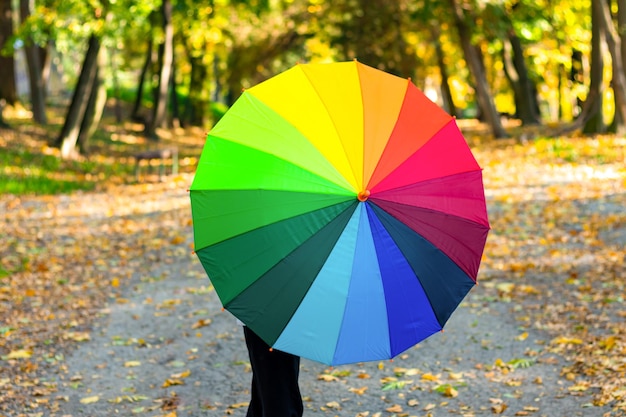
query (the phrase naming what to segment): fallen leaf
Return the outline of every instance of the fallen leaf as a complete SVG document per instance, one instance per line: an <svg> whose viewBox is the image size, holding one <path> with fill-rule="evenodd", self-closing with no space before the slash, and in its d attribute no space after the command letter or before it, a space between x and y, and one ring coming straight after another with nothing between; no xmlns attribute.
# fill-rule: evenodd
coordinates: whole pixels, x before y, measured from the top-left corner
<svg viewBox="0 0 626 417"><path fill-rule="evenodd" d="M93 396L89 397L81 398L80 403L85 404L90 404L95 403L99 401L99 396Z"/></svg>
<svg viewBox="0 0 626 417"><path fill-rule="evenodd" d="M172 373L171 378L175 379L186 378L189 376L190 376L191 372L190 370L187 370L180 373L173 374Z"/></svg>
<svg viewBox="0 0 626 417"><path fill-rule="evenodd" d="M184 382L180 379L169 378L162 384L162 388L166 388L170 386L179 385L184 385Z"/></svg>
<svg viewBox="0 0 626 417"><path fill-rule="evenodd" d="M505 403L502 403L498 404L493 404L491 408L493 413L498 414L502 414L508 407Z"/></svg>
<svg viewBox="0 0 626 417"><path fill-rule="evenodd" d="M430 373L426 373L421 376L421 379L427 381L431 381L435 382L439 381L439 377L438 375L434 375Z"/></svg>
<svg viewBox="0 0 626 417"><path fill-rule="evenodd" d="M339 410L341 409L341 405L336 401L332 401L325 404L328 408Z"/></svg>
<svg viewBox="0 0 626 417"><path fill-rule="evenodd" d="M575 385L568 387L569 392L583 392L589 389L590 388L590 384L589 383L585 381L581 381Z"/></svg>
<svg viewBox="0 0 626 417"><path fill-rule="evenodd" d="M20 350L16 350L11 352L3 358L8 360L13 359L24 359L29 358L31 357L33 352L31 350L21 349Z"/></svg>
<svg viewBox="0 0 626 417"><path fill-rule="evenodd" d="M528 335L528 332L523 332L523 333L519 335L514 339L518 341L523 341L527 339Z"/></svg>
<svg viewBox="0 0 626 417"><path fill-rule="evenodd" d="M229 405L229 408L233 409L244 408L242 407L247 407L249 406L249 402L240 402L242 403L237 403Z"/></svg>
<svg viewBox="0 0 626 417"><path fill-rule="evenodd" d="M349 391L354 393L358 395L363 395L368 389L368 387L364 386L366 387L356 388L350 388Z"/></svg>
<svg viewBox="0 0 626 417"><path fill-rule="evenodd" d="M201 319L192 325L192 329L196 329L207 326L210 324L211 324L212 320L210 319Z"/></svg>
<svg viewBox="0 0 626 417"><path fill-rule="evenodd" d="M89 341L90 337L89 333L85 332L68 332L63 335L63 339L69 340L73 340L78 342Z"/></svg>
<svg viewBox="0 0 626 417"><path fill-rule="evenodd" d="M572 338L563 336L555 338L550 342L553 344L571 344L580 345L584 342L581 339L577 338Z"/></svg>

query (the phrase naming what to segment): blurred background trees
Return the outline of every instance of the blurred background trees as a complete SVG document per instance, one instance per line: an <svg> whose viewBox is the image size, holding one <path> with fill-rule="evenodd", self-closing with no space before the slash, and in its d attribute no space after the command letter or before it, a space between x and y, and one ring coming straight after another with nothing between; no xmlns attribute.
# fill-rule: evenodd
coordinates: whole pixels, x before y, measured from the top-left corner
<svg viewBox="0 0 626 417"><path fill-rule="evenodd" d="M34 123L48 124L49 105L62 106L65 112L56 137L50 139L66 159L89 150L89 141L108 103L115 108L118 122L130 119L143 123L146 137L158 142L160 128L187 126L210 127L237 98L242 90L300 62L356 60L403 77L409 77L432 99L458 118L478 118L486 124L494 138L507 136L502 117L518 120L522 125L557 125L564 129L581 129L588 134L622 130L626 119L625 33L616 29L626 21L626 1L597 0L394 0L149 0L138 2L127 0L0 0L0 106L21 106L31 112Z"/></svg>

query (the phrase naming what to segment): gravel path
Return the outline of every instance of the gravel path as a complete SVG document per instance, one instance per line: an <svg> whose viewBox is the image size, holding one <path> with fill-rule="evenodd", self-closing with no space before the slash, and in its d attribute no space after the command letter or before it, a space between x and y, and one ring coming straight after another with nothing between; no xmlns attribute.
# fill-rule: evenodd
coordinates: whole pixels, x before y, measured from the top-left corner
<svg viewBox="0 0 626 417"><path fill-rule="evenodd" d="M182 259L136 275L123 297L103 311L91 338L67 359L67 372L58 385L59 408L52 416L227 416L245 416L250 374L242 332L231 315L223 311L198 262L191 259ZM514 304L493 300L488 296L491 289L477 286L453 315L443 333L434 336L392 361L343 366L332 368L306 360L302 361L301 388L305 401L305 416L477 416L482 415L567 417L580 416L602 416L611 409L591 406L591 389L581 393L571 389L572 383L559 376L563 361L544 351L549 336L536 331L522 331L511 312Z"/></svg>
<svg viewBox="0 0 626 417"><path fill-rule="evenodd" d="M74 239L88 239L105 244L112 229L125 244L139 238L149 255L143 263L154 260L150 270L137 269L114 290L117 295L97 315L88 338L60 360L60 372L40 382L54 386L52 394L40 398L48 407L37 406L1 417L85 417L140 416L154 417L245 416L251 376L242 331L230 314L223 311L198 260L188 252L192 229L188 222L188 196L179 190L155 193L132 205L133 196L124 194L108 202L109 195L90 195L89 204L81 196L60 201L36 200L43 208L23 204L14 218L7 207L6 223L32 227L50 217L56 232ZM305 416L375 417L518 416L567 417L624 416L609 406L593 406L593 396L601 387L578 386L577 376L561 372L569 364L551 348L559 332L534 323L537 312L554 298L502 297L503 286L513 279L513 270L481 267L480 281L446 325L445 331L432 337L392 361L341 366L332 368L303 359L300 385L305 401ZM623 191L609 198L581 200L568 206L580 206L580 216L596 214L618 216L623 212ZM560 286L564 279L531 268L521 273L524 284L554 290L554 297L566 297ZM616 219L615 228L603 227L599 237L617 248L626 245L623 224ZM553 262L586 261L570 250L575 244L565 240L562 246L563 259L555 255ZM504 248L503 233L518 233L532 228L526 226L492 235L495 249ZM539 213L550 205L528 205L528 209L538 211L520 219L540 223ZM522 249L527 256L549 248L530 241ZM506 218L507 212L492 205L489 213ZM110 205L114 205L117 218L109 218ZM161 249L162 242L177 242L166 249ZM109 281L109 270L97 272ZM555 304L568 300L555 298ZM526 315L531 322L519 320Z"/></svg>

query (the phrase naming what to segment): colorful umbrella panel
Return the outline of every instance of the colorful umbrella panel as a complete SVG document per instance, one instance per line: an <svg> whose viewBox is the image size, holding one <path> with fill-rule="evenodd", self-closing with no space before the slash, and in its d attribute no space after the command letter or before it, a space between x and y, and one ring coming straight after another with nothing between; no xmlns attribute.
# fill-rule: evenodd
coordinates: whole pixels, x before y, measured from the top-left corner
<svg viewBox="0 0 626 417"><path fill-rule="evenodd" d="M195 250L224 306L274 348L328 364L342 364L391 358L441 329L475 282L489 227L481 171L454 120L409 81L353 61L333 64L301 64L246 90L208 135L190 191Z"/></svg>

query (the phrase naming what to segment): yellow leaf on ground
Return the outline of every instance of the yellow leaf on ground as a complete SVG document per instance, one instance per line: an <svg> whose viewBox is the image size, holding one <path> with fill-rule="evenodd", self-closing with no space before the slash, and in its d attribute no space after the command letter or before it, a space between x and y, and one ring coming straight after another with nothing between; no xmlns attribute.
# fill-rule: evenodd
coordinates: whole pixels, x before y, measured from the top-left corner
<svg viewBox="0 0 626 417"><path fill-rule="evenodd" d="M445 388L443 395L447 397L454 398L458 396L458 391L453 387L449 385Z"/></svg>
<svg viewBox="0 0 626 417"><path fill-rule="evenodd" d="M461 380L463 377L463 372L453 373L455 372L449 372L448 376L449 376L450 379L455 380Z"/></svg>
<svg viewBox="0 0 626 417"><path fill-rule="evenodd" d="M86 397L80 400L80 403L85 404L90 404L95 403L99 401L99 396L92 396L90 397Z"/></svg>
<svg viewBox="0 0 626 417"><path fill-rule="evenodd" d="M171 244L176 245L184 242L185 240L185 238L179 235L172 238L171 243Z"/></svg>
<svg viewBox="0 0 626 417"><path fill-rule="evenodd" d="M576 338L571 338L563 336L556 338L552 340L551 344L572 344L579 345L583 343L582 339Z"/></svg>
<svg viewBox="0 0 626 417"><path fill-rule="evenodd" d="M190 377L191 372L190 370L187 370L182 372L170 375L172 376L170 377L174 379L187 378L189 375Z"/></svg>
<svg viewBox="0 0 626 417"><path fill-rule="evenodd" d="M139 361L128 361L124 363L124 367L137 367L141 365L141 362Z"/></svg>
<svg viewBox="0 0 626 417"><path fill-rule="evenodd" d="M341 406L337 401L333 401L331 402L326 403L326 407L333 409L341 410Z"/></svg>
<svg viewBox="0 0 626 417"><path fill-rule="evenodd" d="M29 358L31 357L33 352L29 350L23 349L19 349L21 350L16 350L9 353L6 357L6 359L22 359Z"/></svg>
<svg viewBox="0 0 626 417"><path fill-rule="evenodd" d="M77 342L89 341L90 337L89 333L85 332L68 332L63 335L63 339L69 340L73 340Z"/></svg>
<svg viewBox="0 0 626 417"><path fill-rule="evenodd" d="M584 381L581 381L575 385L568 387L568 390L572 392L582 392L588 390L590 386L588 382Z"/></svg>
<svg viewBox="0 0 626 417"><path fill-rule="evenodd" d="M439 380L439 376L438 375L434 375L430 373L426 373L421 376L422 381L423 380L430 381L437 381Z"/></svg>
<svg viewBox="0 0 626 417"><path fill-rule="evenodd" d="M349 391L354 393L358 395L362 395L367 391L368 387L364 386L366 387L356 388L350 388Z"/></svg>
<svg viewBox="0 0 626 417"><path fill-rule="evenodd" d="M201 319L192 325L192 329L196 329L207 326L212 323L211 319Z"/></svg>
<svg viewBox="0 0 626 417"><path fill-rule="evenodd" d="M184 385L184 382L181 380L179 379L169 378L163 383L162 388L166 388L170 386L179 385Z"/></svg>

